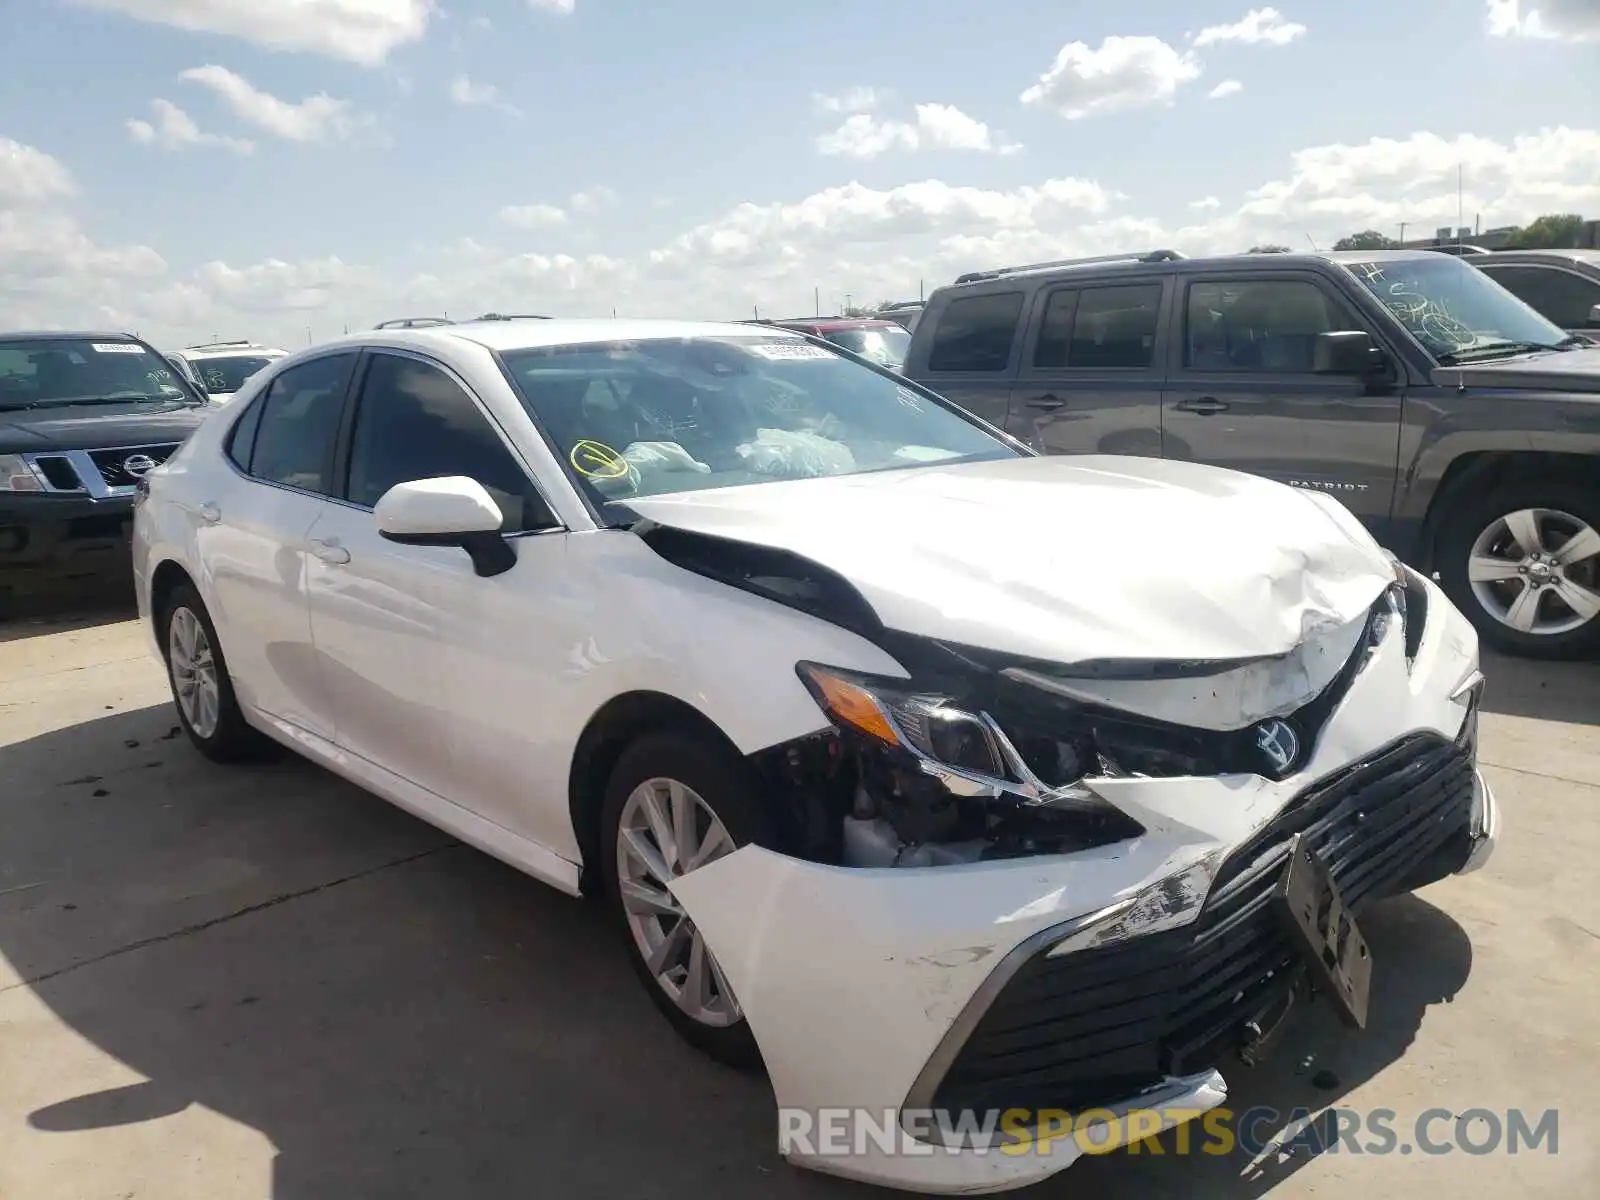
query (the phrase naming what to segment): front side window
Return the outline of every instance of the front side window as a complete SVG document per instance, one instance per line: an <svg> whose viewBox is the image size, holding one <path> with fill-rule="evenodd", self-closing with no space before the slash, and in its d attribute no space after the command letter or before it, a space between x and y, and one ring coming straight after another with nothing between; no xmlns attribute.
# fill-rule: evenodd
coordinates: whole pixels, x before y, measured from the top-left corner
<svg viewBox="0 0 1600 1200"><path fill-rule="evenodd" d="M271 357L261 356L229 356L199 360L195 365L202 383L211 394L229 394L237 392L250 377L266 367L273 361Z"/></svg>
<svg viewBox="0 0 1600 1200"><path fill-rule="evenodd" d="M515 387L563 461L573 481L597 504L663 493L1021 456L1026 451L985 431L958 410L882 371L860 364L822 346L793 339L728 336L505 351L501 357Z"/></svg>
<svg viewBox="0 0 1600 1200"><path fill-rule="evenodd" d="M371 508L395 484L430 478L464 476L474 479L490 493L505 516L502 533L523 532L550 526L551 517L528 477L469 394L444 371L432 365L398 355L374 354L360 393L352 434L346 500Z"/></svg>
<svg viewBox="0 0 1600 1200"><path fill-rule="evenodd" d="M166 359L137 342L121 339L40 338L0 340L0 410L133 403L197 404L201 403Z"/></svg>
<svg viewBox="0 0 1600 1200"><path fill-rule="evenodd" d="M322 494L330 494L333 453L345 395L357 355L348 352L316 358L283 371L272 381L266 393L254 406L262 410L249 458L249 473L263 480ZM244 431L237 426L236 437Z"/></svg>
<svg viewBox="0 0 1600 1200"><path fill-rule="evenodd" d="M1578 330L1591 327L1590 312L1600 301L1600 283L1561 268L1522 265L1484 266L1479 269L1553 323L1564 329Z"/></svg>
<svg viewBox="0 0 1600 1200"><path fill-rule="evenodd" d="M1002 372L1007 367L1023 304L1022 292L1009 292L958 298L949 303L940 315L929 357L928 370L940 372Z"/></svg>
<svg viewBox="0 0 1600 1200"><path fill-rule="evenodd" d="M1420 254L1415 257L1344 263L1345 268L1397 319L1418 342L1442 363L1477 361L1561 346L1567 339L1565 332L1462 258L1437 254Z"/></svg>
<svg viewBox="0 0 1600 1200"><path fill-rule="evenodd" d="M1185 366L1194 371L1260 371L1310 374L1313 370L1317 335L1352 328L1337 306L1316 284L1303 280L1279 279L1197 282L1188 286L1185 310Z"/></svg>

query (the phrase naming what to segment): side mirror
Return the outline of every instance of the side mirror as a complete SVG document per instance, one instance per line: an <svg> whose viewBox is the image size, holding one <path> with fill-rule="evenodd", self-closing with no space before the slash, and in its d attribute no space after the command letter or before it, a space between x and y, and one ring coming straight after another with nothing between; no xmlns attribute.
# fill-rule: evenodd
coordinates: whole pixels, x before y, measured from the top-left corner
<svg viewBox="0 0 1600 1200"><path fill-rule="evenodd" d="M515 551L500 532L505 516L485 488L473 478L455 476L402 482L387 490L375 506L374 517L381 537L400 544L428 546L457 546L467 551L479 576L488 577L507 572L518 561Z"/></svg>
<svg viewBox="0 0 1600 1200"><path fill-rule="evenodd" d="M1600 304L1596 304L1589 309L1588 320L1588 327L1600 329Z"/></svg>
<svg viewBox="0 0 1600 1200"><path fill-rule="evenodd" d="M1383 352L1365 330L1320 333L1316 336L1313 351L1313 373L1336 375L1369 376L1381 373L1385 368L1386 360Z"/></svg>

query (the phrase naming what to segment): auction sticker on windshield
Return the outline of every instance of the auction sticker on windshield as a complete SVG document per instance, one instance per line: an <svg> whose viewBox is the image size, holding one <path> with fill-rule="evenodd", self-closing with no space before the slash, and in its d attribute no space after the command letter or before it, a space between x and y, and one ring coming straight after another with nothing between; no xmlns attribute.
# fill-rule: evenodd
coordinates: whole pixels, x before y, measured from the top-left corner
<svg viewBox="0 0 1600 1200"><path fill-rule="evenodd" d="M145 352L142 346L130 343L90 343L94 352L107 353L141 354Z"/></svg>
<svg viewBox="0 0 1600 1200"><path fill-rule="evenodd" d="M824 360L836 358L831 352L804 342L776 342L751 345L750 349L755 353L770 360L824 359Z"/></svg>

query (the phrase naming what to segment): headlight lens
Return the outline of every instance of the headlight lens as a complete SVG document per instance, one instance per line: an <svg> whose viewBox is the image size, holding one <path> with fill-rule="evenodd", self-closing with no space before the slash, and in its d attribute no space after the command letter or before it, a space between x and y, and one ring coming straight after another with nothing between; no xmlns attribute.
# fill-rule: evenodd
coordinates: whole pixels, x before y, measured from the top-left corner
<svg viewBox="0 0 1600 1200"><path fill-rule="evenodd" d="M800 663L797 672L822 709L841 727L887 748L900 750L910 756L924 774L937 778L954 795L998 797L1005 794L1022 804L1059 806L1086 803L1097 806L1104 803L1080 782L1086 772L1067 747L1058 747L1054 785L1043 780L989 715L964 709L954 695L918 690L911 684L872 678L812 663Z"/></svg>
<svg viewBox="0 0 1600 1200"><path fill-rule="evenodd" d="M0 455L0 490L16 492L36 492L44 490L42 483L24 459L18 455Z"/></svg>

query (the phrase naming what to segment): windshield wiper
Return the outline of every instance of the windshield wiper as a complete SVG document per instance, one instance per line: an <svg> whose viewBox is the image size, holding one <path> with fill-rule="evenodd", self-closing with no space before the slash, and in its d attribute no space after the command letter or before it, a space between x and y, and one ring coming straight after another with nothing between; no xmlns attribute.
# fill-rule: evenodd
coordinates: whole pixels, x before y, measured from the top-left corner
<svg viewBox="0 0 1600 1200"><path fill-rule="evenodd" d="M21 407L30 409L83 406L106 404L118 404L139 401L150 401L183 400L182 396L155 396L145 393L131 391L104 395L75 397L33 401Z"/></svg>
<svg viewBox="0 0 1600 1200"><path fill-rule="evenodd" d="M1454 365L1458 363L1511 356L1524 353L1561 351L1573 348L1582 343L1573 339L1566 339L1555 344L1516 340L1510 340L1479 345L1437 355L1438 361L1443 365Z"/></svg>

